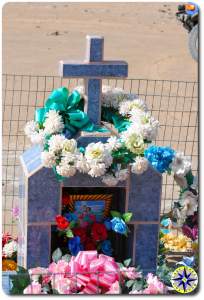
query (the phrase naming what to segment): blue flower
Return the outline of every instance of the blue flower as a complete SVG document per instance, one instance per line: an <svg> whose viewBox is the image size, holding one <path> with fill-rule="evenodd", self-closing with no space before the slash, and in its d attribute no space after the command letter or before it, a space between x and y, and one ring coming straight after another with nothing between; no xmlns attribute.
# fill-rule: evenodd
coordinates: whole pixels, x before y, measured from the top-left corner
<svg viewBox="0 0 204 300"><path fill-rule="evenodd" d="M77 219L78 219L76 214L72 213L68 213L64 215L66 219L70 222L73 221L77 221Z"/></svg>
<svg viewBox="0 0 204 300"><path fill-rule="evenodd" d="M162 147L152 146L150 147L144 151L144 155L156 170L157 170L161 173L163 173L169 169L169 166L173 159L175 155L175 151L173 150L169 147Z"/></svg>
<svg viewBox="0 0 204 300"><path fill-rule="evenodd" d="M110 256L112 255L113 249L112 249L110 240L104 240L101 244L101 249L104 254Z"/></svg>
<svg viewBox="0 0 204 300"><path fill-rule="evenodd" d="M81 237L77 236L73 238L71 238L68 242L68 248L71 254L71 255L75 256L77 255L79 251L83 250L83 247L80 242L80 238Z"/></svg>
<svg viewBox="0 0 204 300"><path fill-rule="evenodd" d="M112 226L112 230L118 233L122 234L126 234L127 232L127 226L125 222L120 218L118 217L114 217L111 221Z"/></svg>
<svg viewBox="0 0 204 300"><path fill-rule="evenodd" d="M111 230L112 229L112 225L110 219L106 219L104 222L104 226L105 225L107 230Z"/></svg>

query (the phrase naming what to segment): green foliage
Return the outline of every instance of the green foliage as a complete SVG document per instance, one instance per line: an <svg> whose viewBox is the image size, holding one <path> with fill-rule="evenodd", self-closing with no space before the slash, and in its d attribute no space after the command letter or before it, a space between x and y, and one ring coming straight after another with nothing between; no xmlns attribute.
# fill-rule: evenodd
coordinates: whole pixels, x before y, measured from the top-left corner
<svg viewBox="0 0 204 300"><path fill-rule="evenodd" d="M61 252L60 248L58 248L53 252L52 257L53 262L57 263L62 257L62 250Z"/></svg>
<svg viewBox="0 0 204 300"><path fill-rule="evenodd" d="M66 236L69 238L73 238L74 237L73 233L71 229L68 229L66 232Z"/></svg>
<svg viewBox="0 0 204 300"><path fill-rule="evenodd" d="M130 212L126 212L128 213L124 213L122 216L123 219L126 223L130 221L132 217L132 213Z"/></svg>
<svg viewBox="0 0 204 300"><path fill-rule="evenodd" d="M67 254L66 254L62 256L61 259L69 263L71 259L71 255Z"/></svg>
<svg viewBox="0 0 204 300"><path fill-rule="evenodd" d="M187 176L185 176L189 187L190 186L193 184L194 177L191 170L185 175Z"/></svg>
<svg viewBox="0 0 204 300"><path fill-rule="evenodd" d="M165 283L166 285L171 286L171 274L173 271L173 269L167 266L166 262L163 262L162 264L157 267L157 271L156 274L161 280L161 281Z"/></svg>
<svg viewBox="0 0 204 300"><path fill-rule="evenodd" d="M110 213L113 218L116 217L117 217L121 218L121 214L117 211L111 210Z"/></svg>
<svg viewBox="0 0 204 300"><path fill-rule="evenodd" d="M128 267L129 266L131 262L131 258L127 259L123 262L125 267Z"/></svg>
<svg viewBox="0 0 204 300"><path fill-rule="evenodd" d="M75 227L76 226L76 222L75 221L71 221L69 225L70 230L71 229Z"/></svg>
<svg viewBox="0 0 204 300"><path fill-rule="evenodd" d="M11 283L12 283L12 287L10 291L10 294L13 295L18 295L23 294L24 289L31 283L30 277L28 271L22 267L18 266L17 269L17 274L14 275L10 275Z"/></svg>

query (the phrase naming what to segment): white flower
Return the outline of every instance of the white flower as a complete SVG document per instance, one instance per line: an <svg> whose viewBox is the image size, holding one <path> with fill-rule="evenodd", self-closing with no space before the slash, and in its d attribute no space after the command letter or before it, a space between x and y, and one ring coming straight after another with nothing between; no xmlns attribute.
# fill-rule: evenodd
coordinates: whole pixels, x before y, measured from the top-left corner
<svg viewBox="0 0 204 300"><path fill-rule="evenodd" d="M62 154L66 154L68 152L75 153L77 150L77 143L75 139L68 139L64 140L62 147Z"/></svg>
<svg viewBox="0 0 204 300"><path fill-rule="evenodd" d="M88 173L90 169L90 165L89 164L82 153L80 153L77 157L76 166L77 170L82 173Z"/></svg>
<svg viewBox="0 0 204 300"><path fill-rule="evenodd" d="M91 143L86 147L85 156L85 157L92 167L92 164L95 163L95 164L100 163L104 163L106 167L109 167L112 163L112 159L111 152L102 142L98 142L96 143Z"/></svg>
<svg viewBox="0 0 204 300"><path fill-rule="evenodd" d="M60 175L64 177L70 177L75 175L76 171L76 165L75 167L76 160L76 156L73 154L69 153L65 155L67 156L63 156L60 163L59 164L56 168L57 173Z"/></svg>
<svg viewBox="0 0 204 300"><path fill-rule="evenodd" d="M127 115L128 115L133 111L142 111L146 112L147 111L147 107L145 102L141 99L137 98L139 99L136 99L124 101L121 103L120 104L119 109L119 113L124 116Z"/></svg>
<svg viewBox="0 0 204 300"><path fill-rule="evenodd" d="M112 107L117 109L119 107L119 103L123 101L124 101L125 98L127 98L127 96L123 89L117 87L113 88L108 86L103 86L102 91L102 105L106 107Z"/></svg>
<svg viewBox="0 0 204 300"><path fill-rule="evenodd" d="M123 169L116 171L115 175L118 180L121 181L125 181L127 179L129 172L128 174L128 169Z"/></svg>
<svg viewBox="0 0 204 300"><path fill-rule="evenodd" d="M189 191L185 191L182 195L180 201L181 205L183 206L182 209L183 213L187 214L186 215L186 216L190 216L194 214L195 211L196 213L198 206L198 196L193 194L193 193Z"/></svg>
<svg viewBox="0 0 204 300"><path fill-rule="evenodd" d="M59 133L63 130L64 126L62 117L58 112L54 110L50 110L50 111L46 113L46 118L43 125L44 127L44 131L46 134L50 134Z"/></svg>
<svg viewBox="0 0 204 300"><path fill-rule="evenodd" d="M24 128L24 131L27 137L28 135L29 139L32 135L38 133L39 128L37 123L34 121L31 121L27 122Z"/></svg>
<svg viewBox="0 0 204 300"><path fill-rule="evenodd" d="M49 146L49 151L52 152L58 152L62 150L64 141L65 141L65 137L62 135L58 135L60 134L56 135L51 136L51 137L48 142Z"/></svg>
<svg viewBox="0 0 204 300"><path fill-rule="evenodd" d="M130 122L131 120L133 124L131 126L135 128L140 132L144 139L151 141L156 139L159 127L159 121L157 120L148 113L146 112L141 113L141 112L136 111L135 113L134 109L131 113Z"/></svg>
<svg viewBox="0 0 204 300"><path fill-rule="evenodd" d="M117 178L110 174L106 174L106 175L102 177L102 182L109 186L116 186L119 180Z"/></svg>
<svg viewBox="0 0 204 300"><path fill-rule="evenodd" d="M132 153L139 154L143 153L144 149L144 143L142 135L137 132L133 127L129 127L127 131L124 131L121 135L122 140L124 141L125 145Z"/></svg>
<svg viewBox="0 0 204 300"><path fill-rule="evenodd" d="M121 141L115 136L111 136L107 141L107 144L106 144L111 151L114 150L118 150L122 145Z"/></svg>
<svg viewBox="0 0 204 300"><path fill-rule="evenodd" d="M175 155L173 160L170 166L170 167L174 173L178 176L184 177L182 176L184 176L190 171L191 167L191 161L190 157L184 156L184 153L182 152L177 152Z"/></svg>
<svg viewBox="0 0 204 300"><path fill-rule="evenodd" d="M145 172L148 168L148 160L146 158L142 157L137 157L136 156L135 161L132 165L131 167L131 171L136 174L141 174Z"/></svg>
<svg viewBox="0 0 204 300"><path fill-rule="evenodd" d="M45 132L41 129L40 128L39 132L37 132L30 136L31 142L34 144L38 144L43 145L45 141Z"/></svg>
<svg viewBox="0 0 204 300"><path fill-rule="evenodd" d="M91 168L88 173L91 177L99 177L104 175L106 171L106 165L103 163L93 163L95 164L90 164L90 168Z"/></svg>
<svg viewBox="0 0 204 300"><path fill-rule="evenodd" d="M47 151L43 151L42 153L41 151L41 159L44 166L44 167L51 168L56 164L56 157L54 153L52 152Z"/></svg>
<svg viewBox="0 0 204 300"><path fill-rule="evenodd" d="M12 256L16 251L17 253L17 248L18 246L16 241L12 241L4 245L2 252L2 254L6 257L12 257Z"/></svg>

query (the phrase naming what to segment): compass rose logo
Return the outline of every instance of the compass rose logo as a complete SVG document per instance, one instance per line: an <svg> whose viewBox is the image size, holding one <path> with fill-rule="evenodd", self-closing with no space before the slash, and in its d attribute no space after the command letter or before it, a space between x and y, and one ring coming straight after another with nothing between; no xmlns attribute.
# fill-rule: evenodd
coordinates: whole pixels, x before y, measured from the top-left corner
<svg viewBox="0 0 204 300"><path fill-rule="evenodd" d="M173 287L177 292L185 294L188 293L192 292L197 287L198 281L198 277L196 272L192 268L185 266L184 266L177 268L172 274L171 278L171 282Z"/></svg>

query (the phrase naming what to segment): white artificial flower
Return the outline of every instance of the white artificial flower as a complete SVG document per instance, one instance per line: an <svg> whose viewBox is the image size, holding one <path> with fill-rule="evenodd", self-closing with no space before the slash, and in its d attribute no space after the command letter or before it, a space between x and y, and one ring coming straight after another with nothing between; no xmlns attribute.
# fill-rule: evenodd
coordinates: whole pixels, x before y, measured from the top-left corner
<svg viewBox="0 0 204 300"><path fill-rule="evenodd" d="M12 256L16 251L17 253L17 250L18 246L16 241L11 241L4 245L2 252L3 256L8 257L12 257Z"/></svg>
<svg viewBox="0 0 204 300"><path fill-rule="evenodd" d="M38 144L43 145L45 141L45 134L44 130L40 129L39 132L37 132L30 136L31 142L34 144Z"/></svg>
<svg viewBox="0 0 204 300"><path fill-rule="evenodd" d="M119 180L117 178L110 174L106 174L106 175L102 177L102 182L109 186L116 186Z"/></svg>
<svg viewBox="0 0 204 300"><path fill-rule="evenodd" d="M159 127L159 121L157 120L153 117L147 112L143 112L143 113L136 111L135 113L134 109L131 113L130 122L131 120L132 124L131 126L137 128L137 131L141 131L139 132L142 134L143 138L149 141L155 140L157 136Z"/></svg>
<svg viewBox="0 0 204 300"><path fill-rule="evenodd" d="M121 141L115 136L111 136L107 141L106 147L107 145L108 147L111 151L116 150L118 150L122 145Z"/></svg>
<svg viewBox="0 0 204 300"><path fill-rule="evenodd" d="M106 171L106 167L105 163L93 163L95 164L90 164L90 169L88 173L91 177L99 177L104 175Z"/></svg>
<svg viewBox="0 0 204 300"><path fill-rule="evenodd" d="M38 133L39 128L38 123L32 120L32 121L27 122L24 128L24 131L27 137L28 135L29 139L33 134Z"/></svg>
<svg viewBox="0 0 204 300"><path fill-rule="evenodd" d="M90 165L89 164L82 153L80 153L77 157L76 166L77 170L82 173L88 173L90 169Z"/></svg>
<svg viewBox="0 0 204 300"><path fill-rule="evenodd" d="M41 159L44 166L44 167L51 168L56 164L56 157L54 153L49 151L45 151L41 152Z"/></svg>
<svg viewBox="0 0 204 300"><path fill-rule="evenodd" d="M171 170L178 176L183 177L190 171L191 167L191 161L190 157L184 156L184 153L182 152L177 152L175 155L173 160L171 164L170 165Z"/></svg>
<svg viewBox="0 0 204 300"><path fill-rule="evenodd" d="M66 156L63 156L60 163L59 164L56 168L57 173L62 176L65 177L70 177L75 175L76 171L76 165L75 167L76 161L76 156L74 154L68 153L67 152Z"/></svg>
<svg viewBox="0 0 204 300"><path fill-rule="evenodd" d="M109 167L112 163L112 159L111 152L102 142L98 142L96 143L91 143L86 147L85 156L85 157L90 165L92 165L92 163L104 163L106 167Z"/></svg>
<svg viewBox="0 0 204 300"><path fill-rule="evenodd" d="M148 160L146 158L142 157L137 157L136 156L135 161L132 165L131 167L131 171L136 174L141 174L145 172L148 168Z"/></svg>
<svg viewBox="0 0 204 300"><path fill-rule="evenodd" d="M181 206L182 204L182 210L184 214L185 212L186 216L189 216L194 215L194 212L196 212L198 207L198 196L193 194L191 191L185 191L182 195L180 201Z"/></svg>
<svg viewBox="0 0 204 300"><path fill-rule="evenodd" d="M65 141L65 137L62 135L59 134L55 135L51 136L51 137L48 142L49 147L49 151L52 152L58 152L62 150L64 141Z"/></svg>
<svg viewBox="0 0 204 300"><path fill-rule="evenodd" d="M118 180L121 181L125 181L127 179L128 175L129 174L128 169L121 169L117 171L116 171L115 175Z"/></svg>
<svg viewBox="0 0 204 300"><path fill-rule="evenodd" d="M141 99L138 98L138 99L129 100L121 102L119 108L119 113L124 116L128 115L132 112L134 111L134 113L142 111L146 112L147 110L147 106L145 102Z"/></svg>
<svg viewBox="0 0 204 300"><path fill-rule="evenodd" d="M44 128L44 132L47 134L51 134L58 133L62 132L64 125L62 117L58 112L54 110L50 110L50 111L46 113L46 118L43 124Z"/></svg>
<svg viewBox="0 0 204 300"><path fill-rule="evenodd" d="M74 153L77 151L77 143L75 139L65 139L62 146L62 154L66 154L67 152Z"/></svg>
<svg viewBox="0 0 204 300"><path fill-rule="evenodd" d="M134 127L129 127L127 131L124 131L121 135L121 137L124 142L126 147L133 153L138 154L142 154L144 151L144 143L142 135L137 132Z"/></svg>
<svg viewBox="0 0 204 300"><path fill-rule="evenodd" d="M106 107L112 107L116 109L119 107L119 103L123 101L126 97L127 96L124 91L123 89L117 87L113 88L108 86L103 86L102 91L102 105Z"/></svg>

